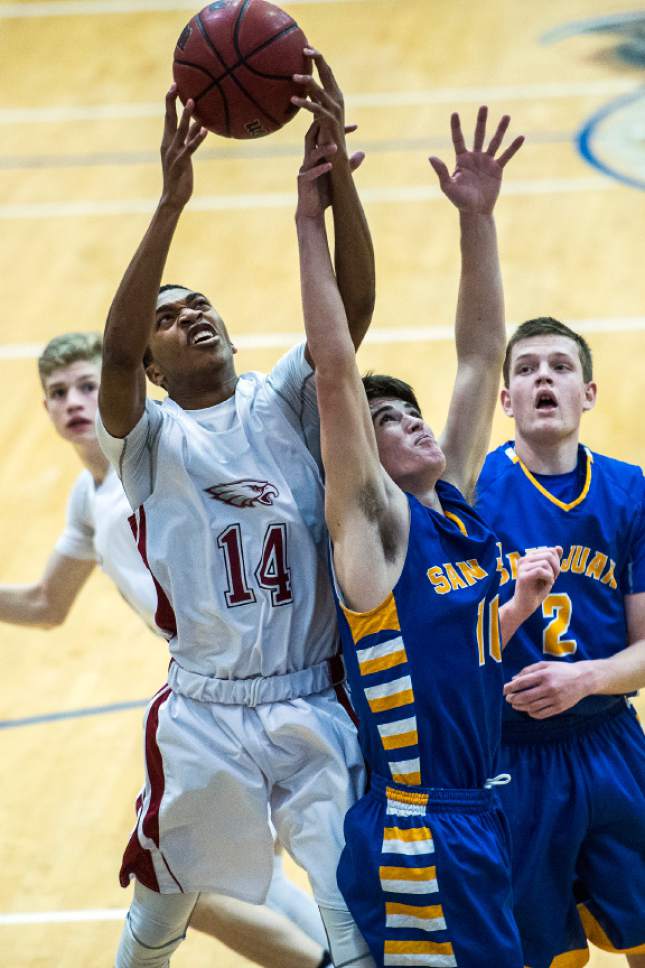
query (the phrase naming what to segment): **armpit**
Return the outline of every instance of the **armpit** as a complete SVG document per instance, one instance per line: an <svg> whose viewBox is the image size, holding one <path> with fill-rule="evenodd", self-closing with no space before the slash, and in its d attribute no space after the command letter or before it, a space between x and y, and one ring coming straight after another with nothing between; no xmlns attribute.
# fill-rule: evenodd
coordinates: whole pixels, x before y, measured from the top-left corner
<svg viewBox="0 0 645 968"><path fill-rule="evenodd" d="M368 482L359 493L359 507L369 522L373 524L377 529L383 550L384 558L391 563L396 560L399 544L399 534L392 513L382 489Z"/></svg>

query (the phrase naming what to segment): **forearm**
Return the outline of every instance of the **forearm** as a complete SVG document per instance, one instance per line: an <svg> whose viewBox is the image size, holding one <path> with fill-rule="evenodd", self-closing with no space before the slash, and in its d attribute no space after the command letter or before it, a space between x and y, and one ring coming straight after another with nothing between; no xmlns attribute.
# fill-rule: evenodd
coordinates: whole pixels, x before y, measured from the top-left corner
<svg viewBox="0 0 645 968"><path fill-rule="evenodd" d="M347 318L332 266L323 215L314 218L297 215L296 222L299 248L302 302L308 351L318 372L331 372L349 352L353 358L354 350L347 327Z"/></svg>
<svg viewBox="0 0 645 968"><path fill-rule="evenodd" d="M500 628L502 643L502 648L504 649L519 627L527 618L528 614L520 609L514 599L512 599L500 608L499 613Z"/></svg>
<svg viewBox="0 0 645 968"><path fill-rule="evenodd" d="M60 623L62 619L57 612L39 584L33 585L8 585L0 586L0 621L9 624L50 628Z"/></svg>
<svg viewBox="0 0 645 968"><path fill-rule="evenodd" d="M375 266L373 245L366 217L347 158L338 158L331 173L332 207L335 245L334 260L338 288L343 302L354 347L359 347L371 322L375 300Z"/></svg>
<svg viewBox="0 0 645 968"><path fill-rule="evenodd" d="M614 695L631 692L645 687L645 640L641 640L627 647L613 656L606 659L582 661L576 664L583 679L586 695Z"/></svg>
<svg viewBox="0 0 645 968"><path fill-rule="evenodd" d="M135 370L139 369L148 341L153 321L157 295L171 242L182 210L181 206L169 202L162 197L146 232L122 279L109 311L104 338L104 361Z"/></svg>
<svg viewBox="0 0 645 968"><path fill-rule="evenodd" d="M503 289L498 250L496 230L493 215L460 213L460 228L461 270L456 319L456 343L458 359L481 358L482 362L501 364L505 347L505 327Z"/></svg>

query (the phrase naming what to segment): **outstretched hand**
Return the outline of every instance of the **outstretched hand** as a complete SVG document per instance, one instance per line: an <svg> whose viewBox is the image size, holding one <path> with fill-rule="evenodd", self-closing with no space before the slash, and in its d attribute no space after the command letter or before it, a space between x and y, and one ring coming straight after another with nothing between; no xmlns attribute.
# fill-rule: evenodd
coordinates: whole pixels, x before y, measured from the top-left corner
<svg viewBox="0 0 645 968"><path fill-rule="evenodd" d="M332 158L336 155L337 147L334 143L318 145L319 131L318 121L314 121L310 126L305 136L305 151L303 161L298 173L298 195L297 216L309 218L316 218L322 215L329 202L329 190L327 182L327 177L332 167Z"/></svg>
<svg viewBox="0 0 645 968"><path fill-rule="evenodd" d="M177 86L173 84L166 95L164 131L161 146L161 156L163 176L163 186L162 199L166 202L183 208L191 196L193 189L193 175L192 156L199 146L204 140L208 132L193 116L194 102L190 99L186 104L178 122L177 115Z"/></svg>
<svg viewBox="0 0 645 968"><path fill-rule="evenodd" d="M319 126L319 144L333 143L337 145L337 159L347 159L346 134L354 132L357 128L356 124L346 125L344 99L342 92L329 65L321 53L312 47L305 47L304 51L305 55L312 58L315 64L321 84L311 75L294 74L292 79L303 87L303 96L293 96L291 100L293 104L312 113ZM349 156L349 163L352 171L356 170L364 160L364 152L358 151Z"/></svg>
<svg viewBox="0 0 645 968"><path fill-rule="evenodd" d="M441 190L461 212L473 214L491 214L500 191L503 169L508 162L517 152L525 140L523 136L517 136L499 157L495 157L510 123L510 116L503 115L487 148L483 149L485 139L488 108L482 105L478 112L472 150L467 149L461 127L460 116L456 113L451 114L451 133L456 156L456 165L452 176L443 161L434 155L428 159L438 177Z"/></svg>

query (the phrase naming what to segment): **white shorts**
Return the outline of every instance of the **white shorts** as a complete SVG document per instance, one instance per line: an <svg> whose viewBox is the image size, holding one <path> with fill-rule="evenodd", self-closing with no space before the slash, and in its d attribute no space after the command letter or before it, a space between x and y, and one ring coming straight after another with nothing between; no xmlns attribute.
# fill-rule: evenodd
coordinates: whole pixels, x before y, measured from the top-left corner
<svg viewBox="0 0 645 968"><path fill-rule="evenodd" d="M264 703L255 707L201 702L163 687L149 704L144 723L146 783L137 803L138 820L123 858L120 881L125 887L132 875L150 889L164 893L207 891L230 895L254 903L264 902L273 873L273 840L268 821L267 804L280 841L297 863L307 871L316 900L322 906L346 909L336 883L336 868L344 845L343 824L346 812L364 791L364 766L354 725L332 688L304 698Z"/></svg>

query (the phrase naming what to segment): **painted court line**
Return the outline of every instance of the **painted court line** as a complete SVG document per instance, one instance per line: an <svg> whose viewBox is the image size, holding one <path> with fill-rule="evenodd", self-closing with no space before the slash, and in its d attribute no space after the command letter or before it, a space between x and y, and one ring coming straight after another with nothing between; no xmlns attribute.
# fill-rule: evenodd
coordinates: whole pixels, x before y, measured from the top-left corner
<svg viewBox="0 0 645 968"><path fill-rule="evenodd" d="M20 912L0 914L0 926L5 925L45 924L62 923L110 921L123 921L128 909L95 909L60 911L28 912Z"/></svg>
<svg viewBox="0 0 645 968"><path fill-rule="evenodd" d="M405 343L417 343L450 341L454 339L454 328L447 326L419 328L376 328L369 331L366 340L367 344L375 345ZM634 317L612 317L577 320L568 320L568 325L578 332L603 334L645 331L645 315ZM235 336L235 344L240 349L274 349L292 346L303 339L303 331L292 331L267 334L251 334ZM0 345L0 360L35 359L42 351L44 343L17 343ZM508 336L513 332L514 326L510 325L507 329Z"/></svg>
<svg viewBox="0 0 645 968"><path fill-rule="evenodd" d="M149 700L137 700L104 705L75 709L4 720L0 720L0 730L20 727L87 717L145 707Z"/></svg>
<svg viewBox="0 0 645 968"><path fill-rule="evenodd" d="M49 220L55 218L105 217L131 215L151 215L159 201L156 197L106 200L87 200L10 204L0 205L0 221L21 220ZM620 186L614 181L595 175L590 177L519 180L506 182L504 189L504 197L580 193L615 190ZM279 193L213 195L193 196L187 212L232 211L270 209L295 207L295 195L292 191ZM361 199L368 204L400 204L442 200L444 196L437 187L421 185L413 186L366 188L361 190Z"/></svg>
<svg viewBox="0 0 645 968"><path fill-rule="evenodd" d="M355 108L411 107L435 104L473 103L477 104L498 101L570 98L591 96L596 97L616 96L634 90L635 84L631 79L607 79L599 81L573 82L548 82L518 85L504 85L473 87L451 87L421 90L370 92L347 94L345 100L350 111ZM7 107L0 109L0 124L7 125L80 121L122 120L137 118L162 118L163 104L160 100L151 102L83 105L47 105L36 107ZM195 0L190 0L191 10Z"/></svg>

